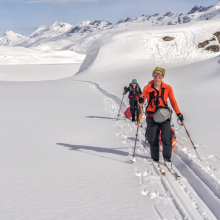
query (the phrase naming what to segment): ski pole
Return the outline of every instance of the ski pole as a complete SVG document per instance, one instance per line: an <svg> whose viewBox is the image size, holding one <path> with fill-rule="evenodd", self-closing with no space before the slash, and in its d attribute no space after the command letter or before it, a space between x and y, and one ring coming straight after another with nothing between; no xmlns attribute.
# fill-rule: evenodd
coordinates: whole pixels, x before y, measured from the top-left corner
<svg viewBox="0 0 220 220"><path fill-rule="evenodd" d="M194 149L196 151L197 157L199 158L200 162L201 160L197 152L196 147L195 147L191 138L189 134L183 121L182 122L182 123L190 140L192 144Z"/></svg>
<svg viewBox="0 0 220 220"><path fill-rule="evenodd" d="M123 95L120 107L116 121L117 119L118 121L118 119L120 112L123 100L124 96L124 93Z"/></svg>
<svg viewBox="0 0 220 220"><path fill-rule="evenodd" d="M138 119L138 122L136 135L135 143L133 155L132 162L133 164L133 161L135 153L136 146L138 134L139 124L140 120L140 116ZM143 106L142 104L141 107ZM139 109L140 109L140 108L139 107ZM140 114L139 113L139 115L140 115Z"/></svg>

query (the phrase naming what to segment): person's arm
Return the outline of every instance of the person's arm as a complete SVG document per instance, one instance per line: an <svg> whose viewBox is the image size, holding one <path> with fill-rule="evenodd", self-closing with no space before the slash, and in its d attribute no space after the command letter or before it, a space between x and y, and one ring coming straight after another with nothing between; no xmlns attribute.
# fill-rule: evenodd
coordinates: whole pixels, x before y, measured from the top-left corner
<svg viewBox="0 0 220 220"><path fill-rule="evenodd" d="M123 95L124 94L125 95L129 90L130 92L130 87L124 87Z"/></svg>
<svg viewBox="0 0 220 220"><path fill-rule="evenodd" d="M168 96L170 100L171 104L173 108L176 113L176 114L180 113L180 111L177 103L174 95L172 87L170 87L169 90Z"/></svg>
<svg viewBox="0 0 220 220"><path fill-rule="evenodd" d="M140 87L139 88L139 94L142 94L142 91Z"/></svg>
<svg viewBox="0 0 220 220"><path fill-rule="evenodd" d="M147 97L147 95L148 85L145 86L140 98L139 99L139 103L142 104L143 104Z"/></svg>

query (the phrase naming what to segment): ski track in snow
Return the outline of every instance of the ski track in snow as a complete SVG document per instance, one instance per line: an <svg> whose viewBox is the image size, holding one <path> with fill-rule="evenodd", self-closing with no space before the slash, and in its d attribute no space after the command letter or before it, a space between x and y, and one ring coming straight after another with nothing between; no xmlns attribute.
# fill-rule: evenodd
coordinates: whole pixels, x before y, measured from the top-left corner
<svg viewBox="0 0 220 220"><path fill-rule="evenodd" d="M161 176L159 170L154 166L150 157L150 149L145 143L144 129L139 129L138 139L137 144L134 161L134 170L135 174L139 179L141 187L141 192L143 196L146 196L153 201L155 211L160 219L164 216L163 211L159 209L159 204L168 204L172 206L174 211L171 219L203 219L205 220L220 219L220 213L218 210L220 209L219 190L219 183L213 180L201 166L194 160L196 156L188 155L187 151L178 147L172 157L173 163L181 174L182 178L179 180L175 180L171 174L166 169L166 177ZM116 134L118 138L129 150L131 160L133 155L136 127L132 122L128 120L123 116L119 116L119 119L115 121L114 125L121 131ZM87 83L92 91L102 96L104 100L105 111L113 118L117 118L119 109L122 100L116 96L109 93L102 88L98 84L91 82L74 80L77 82L83 82ZM128 107L123 101L121 111L122 113ZM186 137L181 136L181 139L186 139Z"/></svg>

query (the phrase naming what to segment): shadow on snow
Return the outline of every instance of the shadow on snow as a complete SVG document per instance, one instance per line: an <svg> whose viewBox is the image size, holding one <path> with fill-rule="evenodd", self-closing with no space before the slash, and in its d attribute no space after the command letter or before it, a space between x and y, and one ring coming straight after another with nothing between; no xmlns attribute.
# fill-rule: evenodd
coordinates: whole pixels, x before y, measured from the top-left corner
<svg viewBox="0 0 220 220"><path fill-rule="evenodd" d="M125 162L127 161L120 160L113 158L100 155L89 152L81 151L84 150L93 151L101 153L107 153L114 154L127 157L128 155L129 157L129 153L124 151L116 150L121 148L111 148L113 149L97 147L81 145L74 145L62 143L57 143L57 145L59 145L70 148L70 150L78 151L83 153L93 155L95 156L109 159L121 162ZM138 156L143 158L147 158L147 156L144 156L136 154ZM122 148L120 149L124 149L126 148Z"/></svg>
<svg viewBox="0 0 220 220"><path fill-rule="evenodd" d="M85 116L88 118L93 118L106 119L116 119L114 118L107 117L95 116Z"/></svg>

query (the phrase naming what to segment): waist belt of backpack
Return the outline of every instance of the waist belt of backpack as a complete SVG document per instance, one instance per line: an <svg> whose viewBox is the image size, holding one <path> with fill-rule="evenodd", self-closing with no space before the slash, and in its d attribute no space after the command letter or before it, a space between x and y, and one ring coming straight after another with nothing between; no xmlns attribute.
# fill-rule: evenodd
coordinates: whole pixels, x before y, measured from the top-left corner
<svg viewBox="0 0 220 220"><path fill-rule="evenodd" d="M146 116L150 115L150 117L154 117L154 113L149 111L147 111L146 114Z"/></svg>
<svg viewBox="0 0 220 220"><path fill-rule="evenodd" d="M135 96L137 97L134 99L138 100L139 98L139 96Z"/></svg>
<svg viewBox="0 0 220 220"><path fill-rule="evenodd" d="M129 98L137 100L139 99L139 96L133 97L135 96L129 96Z"/></svg>

